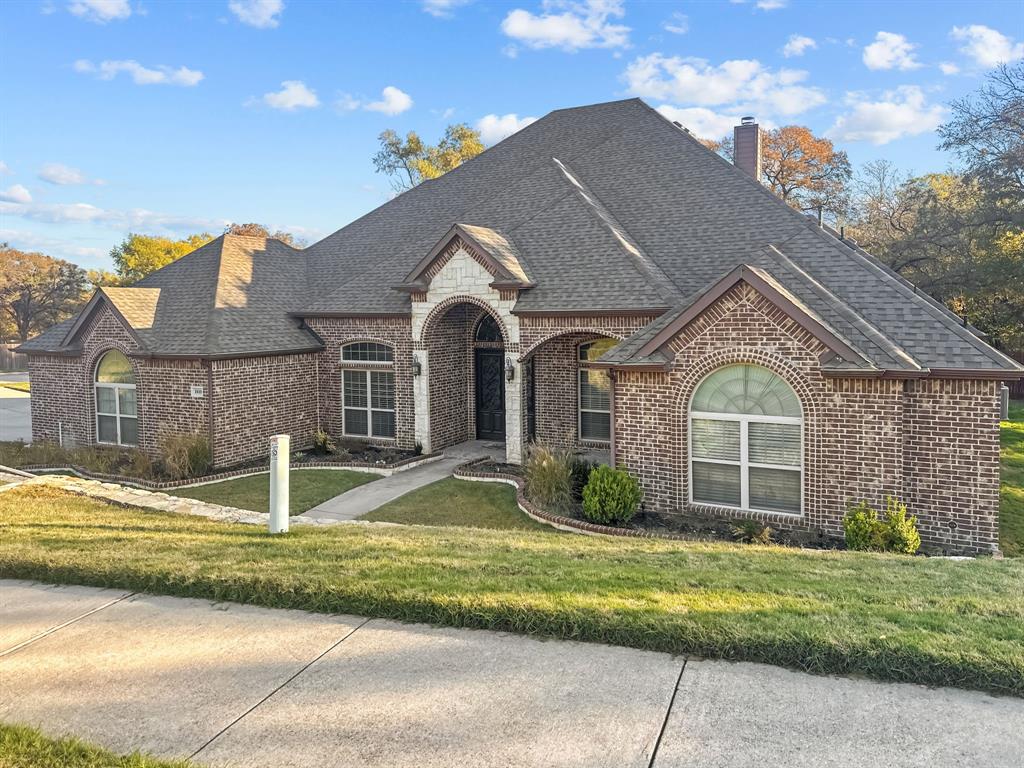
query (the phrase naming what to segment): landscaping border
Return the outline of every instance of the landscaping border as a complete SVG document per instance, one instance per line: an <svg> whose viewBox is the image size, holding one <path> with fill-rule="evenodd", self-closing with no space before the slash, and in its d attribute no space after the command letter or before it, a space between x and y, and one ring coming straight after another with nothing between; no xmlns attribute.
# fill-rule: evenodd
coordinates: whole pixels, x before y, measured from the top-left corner
<svg viewBox="0 0 1024 768"><path fill-rule="evenodd" d="M516 488L516 502L519 509L531 519L559 530L594 536L618 538L634 538L661 539L677 541L692 541L685 536L668 533L658 533L651 531L632 528L618 528L589 522L547 512L534 504L525 496L525 480L518 476L506 473L475 470L474 465L488 462L490 459L475 459L458 466L453 470L453 476L458 479L477 482L505 483Z"/></svg>
<svg viewBox="0 0 1024 768"><path fill-rule="evenodd" d="M142 478L94 473L82 467L71 465L29 465L18 469L23 472L33 473L48 472L69 472L82 478L157 491L206 485L226 480L263 474L269 472L269 467L248 467L214 473L194 478L166 481L150 481ZM320 461L290 462L290 470L308 469L324 469L347 470L379 475L384 477L443 459L443 453L432 453L407 458L391 464L382 465L365 462L342 462Z"/></svg>

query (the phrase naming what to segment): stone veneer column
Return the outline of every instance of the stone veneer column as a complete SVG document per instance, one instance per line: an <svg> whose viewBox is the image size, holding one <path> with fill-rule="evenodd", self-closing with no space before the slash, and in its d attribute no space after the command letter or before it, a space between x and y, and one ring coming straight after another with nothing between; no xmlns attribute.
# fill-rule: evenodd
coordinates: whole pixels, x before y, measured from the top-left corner
<svg viewBox="0 0 1024 768"><path fill-rule="evenodd" d="M421 447L424 453L432 452L430 433L429 384L429 360L427 350L419 348L413 351L414 358L420 362L421 374L413 377L413 386L415 417L415 440Z"/></svg>

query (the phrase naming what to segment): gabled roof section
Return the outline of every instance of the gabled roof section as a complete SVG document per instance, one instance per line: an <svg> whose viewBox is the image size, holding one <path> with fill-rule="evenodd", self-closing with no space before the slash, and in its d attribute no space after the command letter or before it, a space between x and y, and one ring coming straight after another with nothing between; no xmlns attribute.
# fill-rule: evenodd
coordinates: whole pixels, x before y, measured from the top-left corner
<svg viewBox="0 0 1024 768"><path fill-rule="evenodd" d="M705 289L690 296L674 310L666 313L604 355L599 362L617 367L662 367L671 359L667 347L672 340L719 299L739 283L750 285L825 346L831 353L829 359L840 361L859 370L874 368L872 362L826 321L767 271L749 264L741 264Z"/></svg>
<svg viewBox="0 0 1024 768"><path fill-rule="evenodd" d="M427 291L429 282L427 272L457 240L471 248L494 277L491 288L526 290L534 286L522 255L512 239L500 231L484 226L456 223L446 233L415 266L396 289L409 292Z"/></svg>
<svg viewBox="0 0 1024 768"><path fill-rule="evenodd" d="M75 347L79 335L101 306L107 305L125 328L133 337L142 349L148 348L142 332L151 329L159 294L159 289L101 287L96 290L90 300L69 327L60 341L59 347Z"/></svg>

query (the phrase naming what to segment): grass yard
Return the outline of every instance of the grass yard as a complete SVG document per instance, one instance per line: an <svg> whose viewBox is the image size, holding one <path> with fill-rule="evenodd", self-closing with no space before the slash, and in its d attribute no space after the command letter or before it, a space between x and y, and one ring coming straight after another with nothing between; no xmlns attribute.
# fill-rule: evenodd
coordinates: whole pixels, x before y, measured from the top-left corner
<svg viewBox="0 0 1024 768"><path fill-rule="evenodd" d="M21 392L30 392L30 382L2 381L0 381L0 387L1 387Z"/></svg>
<svg viewBox="0 0 1024 768"><path fill-rule="evenodd" d="M446 478L405 495L367 514L361 519L370 521L437 526L459 526L511 530L543 530L549 532L555 530L533 520L519 510L515 500L515 489L508 485L477 482Z"/></svg>
<svg viewBox="0 0 1024 768"><path fill-rule="evenodd" d="M344 470L318 469L297 469L290 472L290 511L292 515L300 514L350 489L377 479L378 475ZM260 512L269 512L269 472L257 475L227 480L221 482L193 487L174 489L168 492L174 495Z"/></svg>
<svg viewBox="0 0 1024 768"><path fill-rule="evenodd" d="M120 756L73 738L52 739L29 727L0 724L0 768L189 768L195 765L188 761L175 760L165 761L136 753L126 756Z"/></svg>
<svg viewBox="0 0 1024 768"><path fill-rule="evenodd" d="M1024 557L1024 402L1019 401L1010 403L1009 419L1001 423L1001 490L1000 513L1000 545L1005 555L1015 557Z"/></svg>
<svg viewBox="0 0 1024 768"><path fill-rule="evenodd" d="M950 685L1024 695L1024 560L951 560L729 544L607 539L533 531L401 526L346 526L298 528L285 536L271 537L261 527L224 524L193 517L128 510L43 487L21 487L0 495L0 577L125 588L155 593L506 631L730 659L766 662L818 673L863 674L879 679Z"/></svg>

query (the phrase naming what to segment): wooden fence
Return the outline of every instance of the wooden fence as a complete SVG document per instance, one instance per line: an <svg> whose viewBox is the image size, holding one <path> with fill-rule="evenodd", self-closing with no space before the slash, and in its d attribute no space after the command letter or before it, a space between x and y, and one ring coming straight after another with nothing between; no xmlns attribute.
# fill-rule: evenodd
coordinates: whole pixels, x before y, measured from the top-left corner
<svg viewBox="0 0 1024 768"><path fill-rule="evenodd" d="M17 343L7 344L0 343L0 371L20 371L27 370L27 355L16 353L12 350L18 345Z"/></svg>

